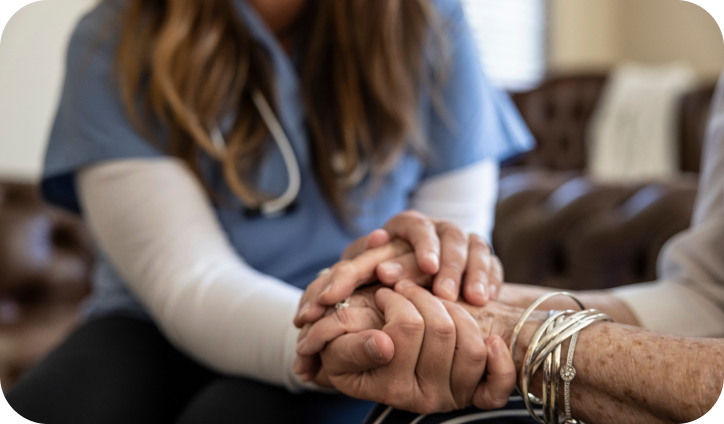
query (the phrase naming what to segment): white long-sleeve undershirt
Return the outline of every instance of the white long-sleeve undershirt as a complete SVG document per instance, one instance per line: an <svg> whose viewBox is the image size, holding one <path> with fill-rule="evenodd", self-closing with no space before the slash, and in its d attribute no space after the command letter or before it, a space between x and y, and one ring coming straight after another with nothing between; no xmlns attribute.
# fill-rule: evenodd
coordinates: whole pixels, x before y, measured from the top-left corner
<svg viewBox="0 0 724 424"><path fill-rule="evenodd" d="M141 301L169 340L186 353L219 372L251 378L297 391L309 386L301 382L292 369L298 332L292 323L302 291L279 280L254 270L236 253L218 222L204 190L185 164L176 159L138 159L107 162L83 169L77 176L77 185L86 220L95 239L125 281ZM452 173L434 177L423 183L413 197L412 205L422 212L455 222L463 228L489 235L497 186L497 164L489 160Z"/></svg>

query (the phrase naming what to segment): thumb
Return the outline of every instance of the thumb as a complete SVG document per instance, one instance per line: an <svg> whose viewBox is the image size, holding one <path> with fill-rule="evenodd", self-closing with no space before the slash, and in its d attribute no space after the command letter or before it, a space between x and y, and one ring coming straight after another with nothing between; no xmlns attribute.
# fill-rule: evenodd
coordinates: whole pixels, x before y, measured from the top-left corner
<svg viewBox="0 0 724 424"><path fill-rule="evenodd" d="M385 333L379 330L367 330L357 333L350 333L339 337L331 342L321 353L323 367L330 376L362 372L385 365L391 361L394 355L394 346L391 338Z"/></svg>

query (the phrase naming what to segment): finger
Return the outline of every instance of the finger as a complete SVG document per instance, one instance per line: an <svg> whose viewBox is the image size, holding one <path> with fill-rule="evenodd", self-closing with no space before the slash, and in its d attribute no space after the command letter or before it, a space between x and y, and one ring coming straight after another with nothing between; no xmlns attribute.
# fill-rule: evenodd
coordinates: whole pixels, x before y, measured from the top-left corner
<svg viewBox="0 0 724 424"><path fill-rule="evenodd" d="M367 247L366 245L367 250L376 248L390 242L391 238L389 234L386 230L382 229L377 229L370 233L367 239Z"/></svg>
<svg viewBox="0 0 724 424"><path fill-rule="evenodd" d="M331 270L326 270L320 273L316 279L311 283L307 287L300 300L298 310L293 321L296 327L301 328L306 324L316 321L324 312L325 307L314 300L318 298L319 294L328 284L329 279L331 276Z"/></svg>
<svg viewBox="0 0 724 424"><path fill-rule="evenodd" d="M419 285L424 286L429 286L432 281L432 276L421 270L418 264L414 253L408 253L401 256L384 262L377 266L376 274L378 279L384 284L392 285L404 279L410 280Z"/></svg>
<svg viewBox="0 0 724 424"><path fill-rule="evenodd" d="M377 306L385 318L385 325L382 330L389 335L397 348L391 366L394 366L396 374L404 378L414 375L425 332L425 326L424 319L413 304L402 295L386 288L381 288L376 292L375 297Z"/></svg>
<svg viewBox="0 0 724 424"><path fill-rule="evenodd" d="M456 403L459 408L467 407L471 404L473 396L486 368L487 349L479 326L469 313L457 304L447 301L442 301L453 321L456 329L456 347L452 365L450 384Z"/></svg>
<svg viewBox="0 0 724 424"><path fill-rule="evenodd" d="M371 400L402 403L412 397L416 387L415 369L424 334L424 321L412 303L399 294L387 288L381 288L375 294L376 305L383 313L386 323L382 334L377 330L343 335L328 344L321 354L324 367L335 387L342 392L351 396ZM370 368L370 359L356 357L360 352L373 356L364 350L364 342L371 343L367 338L367 334L374 334L374 341L385 359L389 358L387 349L394 346L392 359L387 365L374 369ZM354 372L364 368L371 370L367 372ZM344 343L349 343L346 350Z"/></svg>
<svg viewBox="0 0 724 424"><path fill-rule="evenodd" d="M383 229L376 229L366 236L358 238L345 249L341 257L342 260L348 260L353 259L366 251L380 246L390 241L389 234Z"/></svg>
<svg viewBox="0 0 724 424"><path fill-rule="evenodd" d="M321 363L320 365L319 355L316 354L307 356L299 355L296 356L293 366L293 371L304 381L310 381L318 373Z"/></svg>
<svg viewBox="0 0 724 424"><path fill-rule="evenodd" d="M469 238L468 249L468 258L463 285L463 295L466 301L474 305L483 306L490 300L491 288L494 278L494 271L492 267L493 258L491 250L486 242L479 236L475 234L471 234Z"/></svg>
<svg viewBox="0 0 724 424"><path fill-rule="evenodd" d="M346 334L337 338L327 345L321 354L324 371L330 377L348 374L353 374L379 367L387 364L393 359L395 352L393 342L389 335L379 330L368 330L357 333Z"/></svg>
<svg viewBox="0 0 724 424"><path fill-rule="evenodd" d="M500 408L506 405L515 386L516 380L516 369L511 355L504 341L499 336L490 336L484 341L488 347L487 370L486 374L483 380L477 388L473 400L473 404L478 408L487 410Z"/></svg>
<svg viewBox="0 0 724 424"><path fill-rule="evenodd" d="M387 260L403 255L411 250L410 244L402 240L395 240L377 248L367 251L350 261L341 262L333 268L324 288L319 295L316 302L322 305L332 305L343 300L351 295L355 289L376 279L375 271L378 264ZM313 319L318 319L321 315Z"/></svg>
<svg viewBox="0 0 724 424"><path fill-rule="evenodd" d="M395 291L406 297L414 306L418 310L424 321L424 336L417 363L416 372L422 392L436 400L435 407L453 408L454 400L450 386L451 370L456 344L456 333L455 324L440 300L428 291L408 281L404 281L395 285Z"/></svg>
<svg viewBox="0 0 724 424"><path fill-rule="evenodd" d="M436 232L435 226L431 219L421 213L414 211L406 211L392 218L385 226L384 228L389 234L391 238L399 237L407 241L412 245L419 265L422 270L429 274L435 274L439 271L440 263L440 241Z"/></svg>
<svg viewBox="0 0 724 424"><path fill-rule="evenodd" d="M411 248L408 243L398 240L386 244L382 246L365 252L353 260L341 260L330 269L319 275L305 290L300 301L300 306L294 320L294 324L300 328L307 323L313 323L323 316L328 305L332 305L343 300L350 295L356 288L373 280L376 266L381 262L408 252Z"/></svg>
<svg viewBox="0 0 724 424"><path fill-rule="evenodd" d="M441 298L452 301L457 301L462 275L466 267L468 252L468 240L467 236L460 228L453 224L444 221L437 224L437 231L440 238L441 248L440 269L433 282L433 293Z"/></svg>
<svg viewBox="0 0 724 424"><path fill-rule="evenodd" d="M313 379L315 383L323 387L330 388L334 388L333 384L332 384L326 371L323 367L320 366L319 370L316 375ZM315 355L315 357L319 357L319 355Z"/></svg>
<svg viewBox="0 0 724 424"><path fill-rule="evenodd" d="M382 316L371 308L349 307L338 310L311 325L311 328L305 336L299 340L296 349L297 354L302 355L312 355L321 351L325 345L338 337L347 333L354 333L372 329L381 329L384 325L384 321Z"/></svg>

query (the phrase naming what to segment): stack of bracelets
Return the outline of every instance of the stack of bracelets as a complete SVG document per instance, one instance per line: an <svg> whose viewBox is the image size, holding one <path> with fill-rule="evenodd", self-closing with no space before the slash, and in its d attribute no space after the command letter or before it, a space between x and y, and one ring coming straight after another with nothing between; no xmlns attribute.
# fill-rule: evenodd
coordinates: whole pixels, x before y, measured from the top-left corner
<svg viewBox="0 0 724 424"><path fill-rule="evenodd" d="M566 292L553 292L540 297L523 313L514 330L509 350L514 354L518 337L523 325L532 312L545 301L555 296L569 296L580 306L581 311L550 311L549 317L533 335L525 356L518 380L517 389L521 395L531 416L537 421L543 424L584 424L583 422L572 418L570 406L570 383L575 377L576 371L572 364L578 334L581 330L598 321L613 321L609 316L594 309L586 309L574 295ZM542 396L540 400L529 392L529 384L541 364L543 375ZM558 402L559 382L558 375L564 383L564 412L559 411ZM561 367L561 344L571 337L566 364ZM542 420L534 411L533 404L542 406Z"/></svg>

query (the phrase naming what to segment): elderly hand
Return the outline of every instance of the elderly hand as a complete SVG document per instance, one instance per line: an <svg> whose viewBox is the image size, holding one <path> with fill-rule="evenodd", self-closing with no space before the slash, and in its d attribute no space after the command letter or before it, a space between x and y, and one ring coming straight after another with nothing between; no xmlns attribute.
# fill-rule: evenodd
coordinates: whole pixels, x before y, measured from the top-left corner
<svg viewBox="0 0 724 424"><path fill-rule="evenodd" d="M380 402L399 408L421 413L443 412L462 408L471 404L488 409L504 406L513 389L516 377L515 368L503 341L500 337L488 335L462 306L436 297L411 282L404 281L395 285L395 291L384 288L375 292L375 302L384 316L385 323L381 331L372 329L343 335L333 340L322 352L322 373L337 389L351 396ZM484 321L486 329L499 328Z"/></svg>
<svg viewBox="0 0 724 424"><path fill-rule="evenodd" d="M375 279L390 286L405 278L423 286L432 285L432 292L440 298L456 301L462 285L463 298L471 304L483 306L490 300L496 300L503 280L502 266L483 239L475 234L467 235L452 223L433 219L414 211L406 211L392 218L383 229L376 230L352 243L342 255L342 261L327 275L317 279L305 292L295 323L298 327L314 322L322 316L325 306L330 306L345 299L358 287ZM386 253L402 252L393 256L383 254L367 255L371 251L377 251L390 243L403 243L391 248ZM364 267L352 265L352 261L362 256L379 260L370 272L370 260L364 261Z"/></svg>

